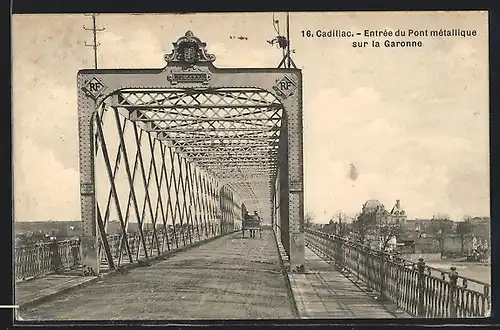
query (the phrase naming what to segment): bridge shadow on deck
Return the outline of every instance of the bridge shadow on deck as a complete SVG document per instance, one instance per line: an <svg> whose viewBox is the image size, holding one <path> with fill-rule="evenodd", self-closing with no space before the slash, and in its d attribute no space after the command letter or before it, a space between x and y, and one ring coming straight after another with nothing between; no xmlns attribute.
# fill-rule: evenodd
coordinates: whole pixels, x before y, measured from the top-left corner
<svg viewBox="0 0 500 330"><path fill-rule="evenodd" d="M19 316L25 320L131 320L220 319L290 319L294 317L285 280L282 274L277 250L272 231L268 230L263 232L262 238L241 238L241 232L229 235L171 257L148 267L137 268L118 276L103 278L92 284L54 298L44 304L20 311Z"/></svg>

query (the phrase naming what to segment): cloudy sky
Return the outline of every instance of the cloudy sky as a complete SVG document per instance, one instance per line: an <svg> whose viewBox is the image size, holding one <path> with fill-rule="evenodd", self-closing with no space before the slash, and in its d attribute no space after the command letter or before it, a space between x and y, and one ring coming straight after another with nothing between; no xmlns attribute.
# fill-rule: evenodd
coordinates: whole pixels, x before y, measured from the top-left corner
<svg viewBox="0 0 500 330"><path fill-rule="evenodd" d="M465 215L489 215L488 76L488 57L487 13L291 13L291 37L294 59L304 76L304 139L306 211L314 213L318 222L326 222L335 212L356 213L367 199L378 199L389 208L399 198L410 217L428 217L439 212L458 219ZM84 45L92 40L92 34L82 28L92 24L91 18L83 15L14 15L13 20L13 107L15 220L79 219L78 133L77 129L76 74L80 68L93 68L93 49ZM189 29L208 44L207 49L218 57L214 65L221 67L277 67L282 52L265 42L275 36L272 13L252 14L146 15L99 15L96 22L107 30L99 34L99 68L164 67L163 55L171 51L173 42ZM350 39L302 37L302 30L348 30L362 32L366 29L416 29L476 29L477 37L443 37L401 38L392 40L423 40L423 48L352 48ZM350 163L354 163L360 175L354 181L348 178ZM284 31L284 14L276 14ZM230 39L230 36L246 36L248 40ZM360 42L369 38L357 37Z"/></svg>

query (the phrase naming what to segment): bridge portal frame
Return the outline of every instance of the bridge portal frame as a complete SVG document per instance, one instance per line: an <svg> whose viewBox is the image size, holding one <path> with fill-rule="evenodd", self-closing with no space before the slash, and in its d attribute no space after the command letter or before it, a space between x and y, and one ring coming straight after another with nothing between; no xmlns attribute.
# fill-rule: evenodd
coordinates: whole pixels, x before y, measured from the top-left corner
<svg viewBox="0 0 500 330"><path fill-rule="evenodd" d="M174 44L173 53L165 55L166 67L158 69L83 69L77 73L80 180L81 218L83 225L83 234L81 240L81 252L84 274L99 274L100 250L97 230L98 226L96 204L93 133L98 109L106 103L116 104L119 91L134 89L138 90L171 89L189 91L205 91L223 88L248 88L261 90L273 95L283 106L283 121L286 125L281 126L280 151L278 158L278 170L270 187L271 195L270 205L273 225L280 231L280 238L288 254L291 271L302 269L304 262L304 208L303 185L303 134L302 111L302 74L300 69L290 68L218 68L213 65L216 56L206 53L205 45L189 31ZM232 200L233 196L232 192L224 188L222 192ZM229 207L223 209L223 218L227 217Z"/></svg>

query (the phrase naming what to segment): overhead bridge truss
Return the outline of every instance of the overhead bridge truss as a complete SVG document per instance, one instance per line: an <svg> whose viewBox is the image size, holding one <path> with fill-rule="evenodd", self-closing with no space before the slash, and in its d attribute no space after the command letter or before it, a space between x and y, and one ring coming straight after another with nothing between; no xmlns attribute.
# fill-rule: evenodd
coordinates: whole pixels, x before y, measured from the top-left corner
<svg viewBox="0 0 500 330"><path fill-rule="evenodd" d="M199 240L231 232L240 228L243 210L257 210L265 222L273 224L289 256L292 270L304 264L302 138L302 79L300 69L220 69L213 66L214 56L207 53L204 44L189 31L175 43L173 52L165 56L167 67L160 69L116 69L82 70L78 72L78 97L80 156L81 217L83 222L82 259L85 274L98 274L103 264L113 269L125 262L132 263Z"/></svg>

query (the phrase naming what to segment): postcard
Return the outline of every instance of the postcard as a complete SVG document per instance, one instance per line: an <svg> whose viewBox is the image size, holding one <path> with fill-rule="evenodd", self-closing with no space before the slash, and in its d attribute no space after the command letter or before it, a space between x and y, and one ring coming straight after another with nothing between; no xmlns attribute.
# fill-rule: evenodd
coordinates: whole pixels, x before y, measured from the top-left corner
<svg viewBox="0 0 500 330"><path fill-rule="evenodd" d="M460 318L491 317L491 255L489 169L489 118L488 13L479 11L447 12L296 12L153 14L78 14L12 15L13 66L14 245L16 322L48 320L78 321L141 320L206 320Z"/></svg>

